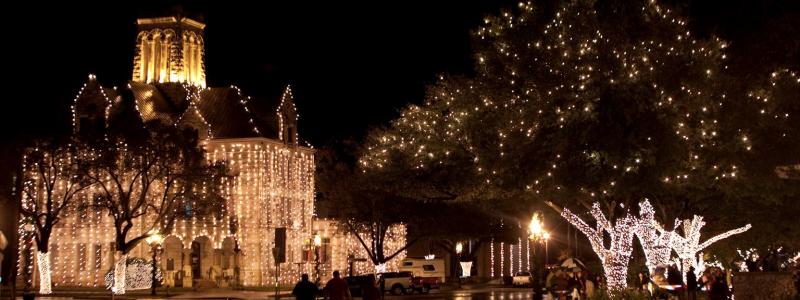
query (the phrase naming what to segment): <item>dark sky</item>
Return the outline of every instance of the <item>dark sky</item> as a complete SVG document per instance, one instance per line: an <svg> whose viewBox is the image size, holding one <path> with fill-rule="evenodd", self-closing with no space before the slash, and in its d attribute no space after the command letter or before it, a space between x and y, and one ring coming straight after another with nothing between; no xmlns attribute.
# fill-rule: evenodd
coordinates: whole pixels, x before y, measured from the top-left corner
<svg viewBox="0 0 800 300"><path fill-rule="evenodd" d="M13 51L5 58L14 72L3 101L6 105L0 112L6 136L25 137L47 135L69 124L69 105L89 73L95 73L104 86L123 85L131 76L136 18L166 15L179 9L188 15L200 17L206 24L206 62L208 85L213 86L239 85L246 94L265 99L277 99L286 83L291 83L300 114L300 136L316 146L321 146L330 140L362 135L371 126L386 124L408 103L420 103L426 86L441 72L468 73L472 67L469 32L481 23L483 16L511 7L517 1L375 1L362 3L338 1L291 1L287 4L274 1L154 1L45 4L30 0L18 9L6 10L5 25L11 36L2 43ZM718 33L731 40L751 43L774 19L798 18L798 1L718 1L704 0L678 4L691 14L692 24L702 31Z"/></svg>

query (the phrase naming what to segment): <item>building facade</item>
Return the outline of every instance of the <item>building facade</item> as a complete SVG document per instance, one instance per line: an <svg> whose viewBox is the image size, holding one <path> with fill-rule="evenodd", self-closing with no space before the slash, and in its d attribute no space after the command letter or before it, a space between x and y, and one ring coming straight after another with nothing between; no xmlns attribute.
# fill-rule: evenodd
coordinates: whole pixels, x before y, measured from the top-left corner
<svg viewBox="0 0 800 300"><path fill-rule="evenodd" d="M207 87L205 77L203 23L183 17L137 19L138 33L131 81L124 87L103 87L92 74L74 100L72 109L74 134L89 136L117 127L136 126L155 121L196 132L209 161L225 161L234 175L223 187L227 202L222 217L195 217L177 221L172 232L164 233L159 263L165 285L176 287L206 286L268 286L295 282L301 273L318 273L325 279L333 269L349 273L349 262L368 256L351 235L337 228L332 220L314 220L314 149L298 144L297 114L290 87L286 87L271 116L256 116L249 106L251 99L236 87ZM105 286L105 275L114 268L114 229L111 218L103 211L69 213L55 228L50 244L50 263L53 286ZM275 246L276 232L285 230L286 260L276 271L272 250ZM149 259L151 247L142 241L128 256ZM390 247L400 248L405 240L405 227L398 226L392 230L394 241ZM148 232L144 222L138 222L142 226L131 229L130 237ZM81 194L79 201L90 201L93 187ZM20 252L22 260L36 261L32 254ZM324 241L320 247L312 245L315 234ZM372 268L359 266L355 273L372 272ZM22 201L41 201L24 196ZM388 269L397 269L392 263Z"/></svg>

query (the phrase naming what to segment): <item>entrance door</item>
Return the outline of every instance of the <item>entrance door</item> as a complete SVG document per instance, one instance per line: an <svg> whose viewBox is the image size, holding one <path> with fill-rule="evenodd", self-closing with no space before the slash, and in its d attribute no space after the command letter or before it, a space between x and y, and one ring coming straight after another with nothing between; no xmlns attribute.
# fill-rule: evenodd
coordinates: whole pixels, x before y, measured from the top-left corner
<svg viewBox="0 0 800 300"><path fill-rule="evenodd" d="M191 245L191 265L193 277L195 279L200 279L202 275L201 260L201 245L198 241L193 241Z"/></svg>

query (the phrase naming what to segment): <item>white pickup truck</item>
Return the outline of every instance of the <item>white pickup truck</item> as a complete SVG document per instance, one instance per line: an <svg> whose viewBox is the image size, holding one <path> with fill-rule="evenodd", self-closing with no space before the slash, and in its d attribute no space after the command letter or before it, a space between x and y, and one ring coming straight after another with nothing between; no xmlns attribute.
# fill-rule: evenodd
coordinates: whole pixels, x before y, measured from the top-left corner
<svg viewBox="0 0 800 300"><path fill-rule="evenodd" d="M413 292L413 285L412 278L413 276L411 272L403 271L399 272L395 272L379 273L379 283L383 288L383 292L389 291L392 295L408 294Z"/></svg>

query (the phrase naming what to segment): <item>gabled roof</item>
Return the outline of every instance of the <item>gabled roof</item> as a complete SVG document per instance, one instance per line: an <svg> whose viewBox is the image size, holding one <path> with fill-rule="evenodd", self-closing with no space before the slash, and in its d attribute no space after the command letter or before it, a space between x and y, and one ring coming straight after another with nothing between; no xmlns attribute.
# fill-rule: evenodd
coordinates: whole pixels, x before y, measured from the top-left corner
<svg viewBox="0 0 800 300"><path fill-rule="evenodd" d="M252 115L246 105L247 100L235 87L207 88L199 92L200 98L197 105L201 114L211 126L211 130L215 138L233 138L262 136L260 131L256 126L253 120Z"/></svg>
<svg viewBox="0 0 800 300"><path fill-rule="evenodd" d="M90 74L88 80L79 91L74 100L72 107L72 112L73 130L79 130L75 127L75 123L79 117L76 115L78 111L84 111L89 105L93 106L96 113L101 112L103 113L102 118L106 121L108 112L106 110L110 104L110 99L103 88L98 82L95 75Z"/></svg>
<svg viewBox="0 0 800 300"><path fill-rule="evenodd" d="M145 123L159 121L165 124L180 126L190 125L202 131L201 136L208 136L216 139L223 138L238 138L261 137L278 139L279 122L276 112L277 100L270 105L265 101L259 101L257 108L260 113L255 113L250 106L250 97L244 96L237 87L200 88L195 86L172 83L152 83L130 82L126 87L109 89L101 87L92 76L75 99L75 106L96 103L106 119L106 128L121 130L128 126L142 128Z"/></svg>
<svg viewBox="0 0 800 300"><path fill-rule="evenodd" d="M180 112L154 84L149 84L131 81L128 85L134 96L138 110L142 118L145 123L155 120L159 120L168 124L172 124L175 118L179 117Z"/></svg>
<svg viewBox="0 0 800 300"><path fill-rule="evenodd" d="M214 136L209 123L205 119L200 112L196 104L197 100L197 96L192 96L188 107L175 123L176 126L181 127L188 126L197 129L201 139L213 138ZM197 95L197 93L193 93L193 95Z"/></svg>

